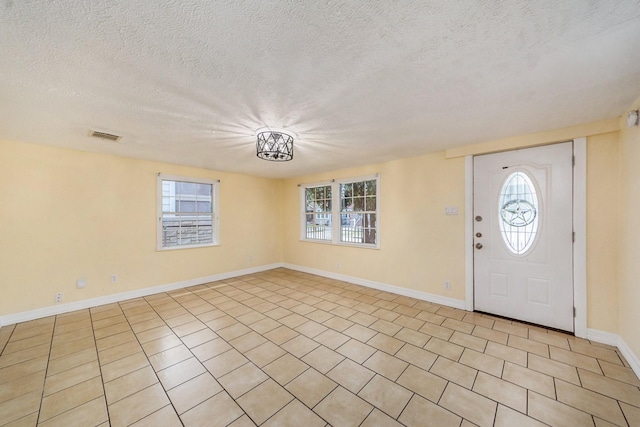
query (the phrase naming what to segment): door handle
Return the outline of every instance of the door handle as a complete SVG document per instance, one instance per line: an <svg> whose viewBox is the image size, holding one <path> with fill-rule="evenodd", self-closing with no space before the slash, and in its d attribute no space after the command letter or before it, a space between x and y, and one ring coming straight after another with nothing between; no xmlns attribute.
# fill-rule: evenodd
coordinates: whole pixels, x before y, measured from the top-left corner
<svg viewBox="0 0 640 427"><path fill-rule="evenodd" d="M480 249L482 249L483 245L480 243L476 243L475 246L475 248L479 250Z"/></svg>

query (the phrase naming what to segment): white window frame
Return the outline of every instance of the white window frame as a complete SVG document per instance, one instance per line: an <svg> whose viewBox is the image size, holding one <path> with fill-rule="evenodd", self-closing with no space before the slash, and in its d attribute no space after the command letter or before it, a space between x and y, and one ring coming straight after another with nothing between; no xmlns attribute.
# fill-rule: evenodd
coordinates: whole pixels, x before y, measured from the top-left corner
<svg viewBox="0 0 640 427"><path fill-rule="evenodd" d="M380 216L380 174L373 174L371 175L349 178L338 179L299 185L300 205L299 209L300 213L300 241L345 246L359 247L373 249L379 249L381 237ZM372 180L376 181L376 244L346 242L340 241L341 223L341 204L340 185ZM332 203L331 240L307 238L306 221L306 199L305 195L308 188L320 187L323 186L331 186L332 198Z"/></svg>
<svg viewBox="0 0 640 427"><path fill-rule="evenodd" d="M335 220L335 209L334 190L335 192L334 180L330 181L326 181L305 185L300 185L301 221L301 239L307 241L328 244L333 243L333 237L331 240L325 239L319 239L307 238L306 218L308 214L306 211L307 207L306 194L307 189L319 187L331 187L332 196L331 199L331 203L332 209L330 214L331 216L331 223L332 225L331 230L332 236L336 234L333 227Z"/></svg>
<svg viewBox="0 0 640 427"><path fill-rule="evenodd" d="M156 251L163 251L185 249L218 246L220 243L219 220L219 180L211 179L180 176L158 173L157 178L157 213L156 217L157 221L157 240ZM212 242L185 245L163 246L163 229L162 225L163 209L163 181L186 182L200 184L207 184L212 186L212 197L211 201L212 215Z"/></svg>

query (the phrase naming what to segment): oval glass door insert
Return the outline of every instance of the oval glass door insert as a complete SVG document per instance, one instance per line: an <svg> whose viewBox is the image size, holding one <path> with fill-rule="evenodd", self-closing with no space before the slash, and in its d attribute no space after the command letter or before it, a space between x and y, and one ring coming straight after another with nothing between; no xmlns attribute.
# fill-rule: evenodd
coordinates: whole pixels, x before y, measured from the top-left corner
<svg viewBox="0 0 640 427"><path fill-rule="evenodd" d="M539 222L538 199L535 188L530 178L523 172L517 171L507 177L502 187L499 199L499 221L501 234L508 250L517 255L525 254L532 246L536 238Z"/></svg>

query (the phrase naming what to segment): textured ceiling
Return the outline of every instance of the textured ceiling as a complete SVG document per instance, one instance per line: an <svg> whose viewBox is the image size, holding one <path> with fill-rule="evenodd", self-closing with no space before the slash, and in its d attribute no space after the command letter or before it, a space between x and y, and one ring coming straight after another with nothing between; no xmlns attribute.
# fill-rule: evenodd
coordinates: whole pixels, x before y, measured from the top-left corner
<svg viewBox="0 0 640 427"><path fill-rule="evenodd" d="M279 178L411 156L493 139L563 127L620 116L640 94L640 1L620 0L401 1L198 0L114 1L62 0L34 1L0 0L0 138L59 146ZM255 156L255 129L267 126L289 129L297 134L293 161L286 163L265 162ZM91 129L123 135L118 143L89 137Z"/></svg>

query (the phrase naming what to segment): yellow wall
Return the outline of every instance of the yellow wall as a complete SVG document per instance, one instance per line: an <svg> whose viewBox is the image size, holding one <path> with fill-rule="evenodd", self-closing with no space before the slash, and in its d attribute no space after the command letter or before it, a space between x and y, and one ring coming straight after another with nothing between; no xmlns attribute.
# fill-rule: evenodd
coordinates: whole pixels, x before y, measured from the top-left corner
<svg viewBox="0 0 640 427"><path fill-rule="evenodd" d="M587 327L613 333L618 331L618 318L615 314L618 309L618 300L620 217L621 202L619 189L620 183L619 167L620 153L619 119L611 119L577 126L481 143L454 149L447 151L447 158L542 145L587 136L587 315Z"/></svg>
<svg viewBox="0 0 640 427"><path fill-rule="evenodd" d="M634 353L640 357L640 333L638 329L640 322L640 230L638 223L640 216L640 127L627 128L625 116L621 121L620 128L620 181L621 185L620 206L620 248L618 252L620 259L620 269L618 295L619 305L618 316L619 334L629 346ZM638 99L629 110L640 108L640 99Z"/></svg>
<svg viewBox="0 0 640 427"><path fill-rule="evenodd" d="M589 328L615 333L618 328L617 310L618 298L618 252L620 231L618 214L620 210L619 185L619 137L618 132L588 137L587 150L587 303L587 322Z"/></svg>
<svg viewBox="0 0 640 427"><path fill-rule="evenodd" d="M571 140L578 137L591 136L614 132L617 132L619 128L619 117L563 128L505 138L497 140L493 140L465 146L449 149L446 153L447 158L451 158L469 155L483 154L516 149L530 147Z"/></svg>
<svg viewBox="0 0 640 427"><path fill-rule="evenodd" d="M315 175L311 175L285 181L284 190L285 222L296 226L285 228L284 245L284 260L288 263L337 273L457 299L464 300L464 179L465 175L464 159L445 160L443 152L435 154ZM296 184L319 182L331 179L356 177L376 173L381 173L380 192L381 249L365 249L299 241L299 190ZM444 211L446 206L457 206L460 213L456 216L445 216ZM445 280L451 280L451 289L445 292L443 284Z"/></svg>
<svg viewBox="0 0 640 427"><path fill-rule="evenodd" d="M31 144L0 141L0 199L2 214L0 224L0 280L1 286L0 315L22 312L52 305L55 292L64 292L64 302L70 302L280 262L282 258L282 228L271 219L280 213L280 204L272 202L282 198L282 181L118 157ZM220 207L221 245L217 247L156 252L156 178L158 172L176 175L220 179ZM75 289L77 278L86 278L86 289ZM117 274L119 279L114 285L110 281L110 274Z"/></svg>
<svg viewBox="0 0 640 427"><path fill-rule="evenodd" d="M361 278L464 301L465 257L464 244L465 174L464 157L446 158L445 152L286 180L274 180L16 142L0 141L0 199L3 205L0 226L0 282L2 286L0 316L53 305L53 294L62 291L69 302L281 262ZM640 354L639 343L629 325L640 324L633 303L640 300L634 279L639 277L635 217L625 214L638 211L640 146L637 128L628 131L625 126L621 132L611 132L588 137L587 227L588 233L588 327L614 333L623 332L627 341L634 342L636 354ZM381 173L381 250L367 249L302 242L299 238L299 183L309 183ZM156 252L156 173L221 179L221 247ZM446 216L444 208L457 205L458 216ZM75 289L76 278L86 278L87 289ZM513 137L516 148L533 140L525 135L521 141ZM112 285L108 278L115 273L120 280ZM443 281L450 280L451 290L444 290ZM574 137L584 136L585 129L577 129Z"/></svg>
<svg viewBox="0 0 640 427"><path fill-rule="evenodd" d="M301 177L284 182L284 222L296 225L284 228L284 260L288 263L407 288L464 301L465 252L464 248L465 170L463 157L445 157L445 152L363 167ZM617 307L617 283L618 270L617 255L619 232L618 222L619 186L618 166L619 156L618 131L587 137L588 174L587 181L587 267L588 327L613 333L618 330ZM299 241L299 194L297 184L320 182L335 178L355 177L381 172L381 250L354 248ZM512 138L514 147L526 146L531 141L542 142L541 135ZM448 206L458 206L458 216L445 216L443 210ZM592 127L576 128L572 138L584 136ZM451 280L451 290L444 290L444 280ZM555 141L558 135L549 132L550 143Z"/></svg>

